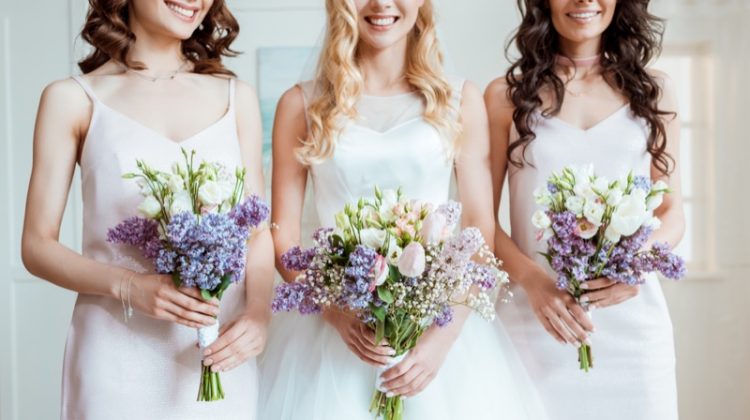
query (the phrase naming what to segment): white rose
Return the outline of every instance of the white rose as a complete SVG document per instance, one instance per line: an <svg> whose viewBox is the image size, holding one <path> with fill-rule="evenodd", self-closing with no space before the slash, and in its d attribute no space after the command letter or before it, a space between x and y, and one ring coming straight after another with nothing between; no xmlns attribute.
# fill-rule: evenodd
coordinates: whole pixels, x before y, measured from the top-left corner
<svg viewBox="0 0 750 420"><path fill-rule="evenodd" d="M581 215L583 211L584 207L585 200L581 197L577 196L571 196L566 199L565 204L566 208L573 213L577 215Z"/></svg>
<svg viewBox="0 0 750 420"><path fill-rule="evenodd" d="M611 222L609 227L613 229L620 235L629 236L636 232L641 226L648 215L648 213L644 199L644 195L643 191L636 189L631 195L624 196L618 207L613 211Z"/></svg>
<svg viewBox="0 0 750 420"><path fill-rule="evenodd" d="M652 211L659 207L662 204L663 200L663 193L655 193L648 197L646 203L647 210Z"/></svg>
<svg viewBox="0 0 750 420"><path fill-rule="evenodd" d="M605 209L605 206L594 201L587 201L584 207L583 213L587 220L592 224L596 226L600 226Z"/></svg>
<svg viewBox="0 0 750 420"><path fill-rule="evenodd" d="M174 194L172 200L170 208L170 213L173 215L184 212L193 212L193 203L189 193L184 190Z"/></svg>
<svg viewBox="0 0 750 420"><path fill-rule="evenodd" d="M150 219L154 219L160 214L161 210L161 206L159 202L153 196L149 195L144 200L138 207L138 211L139 211L145 216Z"/></svg>
<svg viewBox="0 0 750 420"><path fill-rule="evenodd" d="M613 206L617 206L621 201L623 197L623 191L619 189L619 187L615 189L611 190L607 196L607 197L606 201L608 205Z"/></svg>
<svg viewBox="0 0 750 420"><path fill-rule="evenodd" d="M184 190L184 181L182 177L176 174L172 174L169 179L168 184L169 189L174 192L176 192Z"/></svg>
<svg viewBox="0 0 750 420"><path fill-rule="evenodd" d="M224 194L223 189L219 183L214 181L207 181L200 187L198 193L198 197L202 204L209 206L217 206L223 202Z"/></svg>
<svg viewBox="0 0 750 420"><path fill-rule="evenodd" d="M375 249L379 249L384 245L387 235L385 230L378 229L372 228L368 228L360 231L360 235L362 244L371 248Z"/></svg>
<svg viewBox="0 0 750 420"><path fill-rule="evenodd" d="M551 225L551 220L545 212L541 210L537 210L532 217L532 222L533 226L539 229L548 229Z"/></svg>

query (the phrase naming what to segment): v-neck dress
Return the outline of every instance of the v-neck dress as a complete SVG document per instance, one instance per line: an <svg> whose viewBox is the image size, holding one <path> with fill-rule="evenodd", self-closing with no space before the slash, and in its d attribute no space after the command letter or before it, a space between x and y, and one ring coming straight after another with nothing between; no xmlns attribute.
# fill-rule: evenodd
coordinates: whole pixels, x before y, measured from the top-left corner
<svg viewBox="0 0 750 420"><path fill-rule="evenodd" d="M514 299L510 304L499 306L498 326L507 330L540 394L549 415L557 420L674 420L678 419L673 330L666 302L659 281L653 276L649 277L636 297L614 306L593 310L592 315L596 330L592 335L594 367L588 374L580 371L575 348L569 345L561 345L546 332L536 317L525 293L520 287L514 286ZM534 127L536 137L528 146L525 156L528 163L520 168L511 165L509 172L509 187L511 238L521 251L555 277L547 262L539 253L546 250L544 244L536 240L534 228L531 223L532 214L539 208L533 196L534 189L545 186L550 174L570 165L594 164L596 173L615 180L632 170L636 175L650 176L651 157L647 150L648 126L644 120L635 116L627 104L587 130L581 129L557 117L545 118L538 115ZM518 132L512 127L510 141L518 140ZM518 148L515 157L522 158Z"/></svg>
<svg viewBox="0 0 750 420"><path fill-rule="evenodd" d="M221 376L227 399L213 403L196 402L200 378L201 355L196 346L196 330L175 323L151 318L136 311L131 319L125 320L121 301L109 297L78 294L68 335L64 360L62 392L62 420L121 420L144 419L175 420L251 420L255 418L257 394L257 372L254 358ZM121 178L123 173L135 171L137 158L165 171L182 156L180 149L195 150L201 159L222 162L229 167L242 166L234 106L234 79L228 81L228 107L224 116L196 134L178 143L103 104L83 77L73 76L93 102L93 112L80 159L83 207L83 255L103 263L120 266L139 272L153 272L153 266L130 247L108 243L106 239L107 230L126 218L137 215L137 207L143 199L135 182ZM236 318L245 307L245 283L230 287L222 300L220 321L225 324Z"/></svg>

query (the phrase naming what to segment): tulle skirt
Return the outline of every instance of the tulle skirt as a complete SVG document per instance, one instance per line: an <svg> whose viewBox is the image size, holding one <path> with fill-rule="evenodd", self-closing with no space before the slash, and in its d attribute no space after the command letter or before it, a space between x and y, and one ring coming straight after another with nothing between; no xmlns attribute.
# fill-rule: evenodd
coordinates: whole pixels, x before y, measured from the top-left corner
<svg viewBox="0 0 750 420"><path fill-rule="evenodd" d="M359 360L344 344L337 331L318 316L305 317L295 314L278 314L272 322L267 350L259 359L260 377L259 420L328 420L333 419L372 420L375 416L368 411L373 393L378 369ZM506 334L495 325L472 314L466 322L460 335L452 347L436 378L422 393L405 401L404 420L453 420L458 419L485 420L546 420L542 405Z"/></svg>

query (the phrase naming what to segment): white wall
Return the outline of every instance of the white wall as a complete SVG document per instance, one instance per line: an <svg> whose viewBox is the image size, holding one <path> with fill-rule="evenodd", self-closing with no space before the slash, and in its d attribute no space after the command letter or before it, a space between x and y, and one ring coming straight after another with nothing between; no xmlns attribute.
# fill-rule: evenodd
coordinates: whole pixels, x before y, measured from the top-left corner
<svg viewBox="0 0 750 420"><path fill-rule="evenodd" d="M73 42L82 23L86 5L84 0L0 0L0 204L0 297L0 420L52 419L58 417L60 377L62 356L74 295L27 275L20 262L19 248L25 193L31 163L31 138L36 107L41 89L50 81L69 76L83 47L82 41ZM750 205L747 194L735 199L739 191L747 192L739 156L750 156L750 147L741 134L741 109L750 109L746 99L744 108L723 106L717 118L729 115L728 124L721 124L716 146L716 187L717 270L678 284L665 285L676 330L681 413L684 420L724 419L739 420L750 418L750 364L745 359L750 349L749 309L744 297L750 295L748 247L742 240L750 235L750 226L742 212ZM439 0L442 39L449 56L453 72L475 81L481 87L505 69L503 50L506 38L518 20L514 0ZM243 79L256 83L256 48L270 46L300 46L316 44L323 24L322 0L228 0L243 29L235 47L246 53L230 61L230 65ZM75 186L61 232L63 242L75 248L80 245L80 215L79 196ZM675 20L675 38L683 39L704 26L709 33L722 26L721 19L708 22L702 12ZM734 88L750 94L747 75L735 70L736 60L723 60L716 79L733 74ZM746 43L743 49L738 46L723 47L724 58L735 52L750 50Z"/></svg>

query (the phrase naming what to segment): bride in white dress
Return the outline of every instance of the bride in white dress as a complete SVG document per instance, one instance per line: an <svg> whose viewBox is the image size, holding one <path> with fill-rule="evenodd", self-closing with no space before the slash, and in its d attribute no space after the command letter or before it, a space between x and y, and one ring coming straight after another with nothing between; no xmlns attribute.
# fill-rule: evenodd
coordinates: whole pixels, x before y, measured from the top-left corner
<svg viewBox="0 0 750 420"><path fill-rule="evenodd" d="M314 202L321 226L334 226L334 214L346 204L371 195L376 184L383 188L403 187L406 196L435 203L447 201L454 170L466 225L477 226L488 239L492 237L493 227L489 149L488 123L481 94L473 84L444 77L430 0L367 1L327 0L328 28L316 79L289 89L279 102L273 136L273 221L280 227L273 233L277 256L301 242L300 225L308 173L314 188ZM540 404L507 338L478 316L460 307L449 327L429 329L405 359L383 375L385 387L393 393L408 397L403 418L408 420L473 419L544 420ZM374 344L373 334L357 319L347 314L328 312L321 316L278 314L271 326L267 350L260 360L261 377L260 420L373 419L368 410L379 366L388 362L390 348ZM294 273L281 272L286 281L294 281Z"/></svg>

